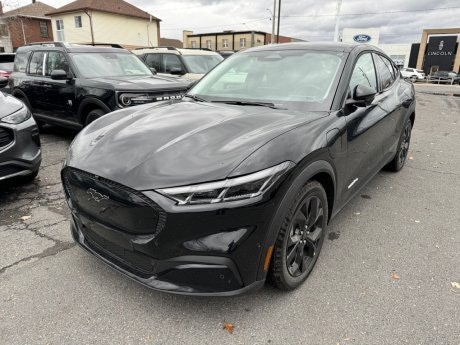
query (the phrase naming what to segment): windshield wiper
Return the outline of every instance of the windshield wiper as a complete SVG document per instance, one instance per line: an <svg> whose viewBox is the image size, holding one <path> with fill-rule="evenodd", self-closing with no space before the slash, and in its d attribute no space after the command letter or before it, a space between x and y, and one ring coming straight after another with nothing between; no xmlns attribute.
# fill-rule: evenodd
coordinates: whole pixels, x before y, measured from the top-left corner
<svg viewBox="0 0 460 345"><path fill-rule="evenodd" d="M208 101L202 98L195 95L185 94L184 97L190 98L194 100L194 101L201 102L208 102Z"/></svg>
<svg viewBox="0 0 460 345"><path fill-rule="evenodd" d="M218 103L222 103L234 105L240 105L244 106L246 105L251 106L255 106L268 107L274 109L288 109L284 107L283 107L279 104L277 104L269 102L246 101L238 100L217 100L215 101L210 101L213 102Z"/></svg>

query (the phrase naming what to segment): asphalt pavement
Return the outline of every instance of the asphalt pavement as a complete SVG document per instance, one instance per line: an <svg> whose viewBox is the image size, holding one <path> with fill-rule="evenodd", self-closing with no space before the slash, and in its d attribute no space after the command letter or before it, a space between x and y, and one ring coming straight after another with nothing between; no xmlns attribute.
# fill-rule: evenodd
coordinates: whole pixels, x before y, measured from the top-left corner
<svg viewBox="0 0 460 345"><path fill-rule="evenodd" d="M203 298L169 295L149 290L113 270L75 245L69 233L69 212L64 200L59 175L61 165L75 132L49 127L42 132L43 162L39 177L31 184L15 186L8 184L0 187L0 344L153 344L157 345L184 344L395 344L460 345L460 284L460 252L460 97L429 94L417 87L418 104L409 157L404 169L398 173L381 172L331 222L328 236L316 267L304 285L294 292L284 293L267 286L255 294L234 298ZM234 325L233 334L223 329L224 323Z"/></svg>

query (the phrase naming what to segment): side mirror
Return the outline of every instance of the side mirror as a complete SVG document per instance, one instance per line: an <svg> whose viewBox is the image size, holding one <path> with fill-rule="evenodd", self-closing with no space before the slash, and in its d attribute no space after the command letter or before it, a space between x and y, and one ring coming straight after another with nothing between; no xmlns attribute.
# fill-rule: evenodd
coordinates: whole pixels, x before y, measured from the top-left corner
<svg viewBox="0 0 460 345"><path fill-rule="evenodd" d="M151 67L149 68L152 73L152 74L156 75L157 74L157 70L155 68Z"/></svg>
<svg viewBox="0 0 460 345"><path fill-rule="evenodd" d="M181 75L185 74L182 68L178 67L171 67L169 71L170 74L177 75Z"/></svg>
<svg viewBox="0 0 460 345"><path fill-rule="evenodd" d="M65 80L69 79L67 72L63 70L57 69L51 72L50 76L52 80Z"/></svg>
<svg viewBox="0 0 460 345"><path fill-rule="evenodd" d="M353 90L352 97L347 100L346 104L352 104L358 106L367 106L371 104L374 99L377 92L376 90L370 87L364 85L358 84L360 85L355 86Z"/></svg>
<svg viewBox="0 0 460 345"><path fill-rule="evenodd" d="M7 86L8 84L8 79L4 77L0 77L0 88L3 88Z"/></svg>

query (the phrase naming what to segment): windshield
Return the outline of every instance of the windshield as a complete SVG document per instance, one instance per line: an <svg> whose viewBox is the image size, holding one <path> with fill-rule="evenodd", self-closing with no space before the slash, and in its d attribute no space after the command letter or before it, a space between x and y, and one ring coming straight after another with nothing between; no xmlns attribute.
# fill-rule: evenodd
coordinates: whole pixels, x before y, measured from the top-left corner
<svg viewBox="0 0 460 345"><path fill-rule="evenodd" d="M248 52L234 55L223 62L207 75L193 88L189 94L198 98L208 101L217 101L267 102L293 109L329 110L333 94L333 86L338 78L338 72L345 59L343 53L300 50L285 50L283 51L270 51Z"/></svg>
<svg viewBox="0 0 460 345"><path fill-rule="evenodd" d="M116 53L112 52L104 53L98 52L96 53L76 53L72 54L73 58L73 61L81 75L86 78L105 77L134 76L148 76L152 75L151 71L134 55L127 53Z"/></svg>
<svg viewBox="0 0 460 345"><path fill-rule="evenodd" d="M188 68L191 73L201 74L205 74L213 68L224 59L219 55L183 55L183 59Z"/></svg>

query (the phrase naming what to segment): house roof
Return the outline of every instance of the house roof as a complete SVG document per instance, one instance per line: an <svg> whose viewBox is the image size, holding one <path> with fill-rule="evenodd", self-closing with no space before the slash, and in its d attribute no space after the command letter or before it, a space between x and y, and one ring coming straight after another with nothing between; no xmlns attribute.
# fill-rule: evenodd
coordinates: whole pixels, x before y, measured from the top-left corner
<svg viewBox="0 0 460 345"><path fill-rule="evenodd" d="M2 15L0 17L14 17L18 16L27 17L37 17L49 19L45 17L45 13L56 9L53 7L37 1L37 2L6 12Z"/></svg>
<svg viewBox="0 0 460 345"><path fill-rule="evenodd" d="M171 46L177 48L183 48L183 42L177 39L163 38L162 36L160 39L159 46Z"/></svg>
<svg viewBox="0 0 460 345"><path fill-rule="evenodd" d="M116 14L146 19L150 19L160 21L162 20L152 15L125 1L121 0L77 0L57 9L54 9L46 13L46 15L51 16L64 13L86 10L92 10Z"/></svg>

